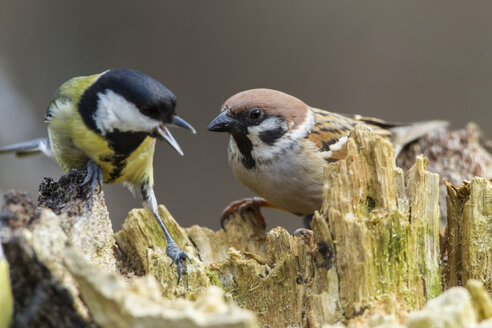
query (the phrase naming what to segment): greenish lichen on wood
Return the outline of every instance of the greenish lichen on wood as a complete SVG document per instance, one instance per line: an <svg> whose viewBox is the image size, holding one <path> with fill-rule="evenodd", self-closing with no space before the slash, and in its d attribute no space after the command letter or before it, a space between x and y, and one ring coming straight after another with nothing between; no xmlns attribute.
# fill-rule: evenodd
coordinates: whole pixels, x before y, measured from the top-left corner
<svg viewBox="0 0 492 328"><path fill-rule="evenodd" d="M480 321L486 320L492 318L492 298L486 290L483 285L479 280L471 279L467 281L466 287L469 291L471 296L473 305L475 310L477 319Z"/></svg>
<svg viewBox="0 0 492 328"><path fill-rule="evenodd" d="M252 328L256 326L254 314L244 311L233 305L225 302L222 291L216 287L205 288L199 296L192 302L180 298L175 302L163 297L159 283L150 275L134 278L128 283L120 276L111 272L103 272L95 265L89 263L72 249L68 248L63 255L65 264L77 281L82 297L86 302L91 313L98 325L109 328L116 327L179 327L242 328Z"/></svg>
<svg viewBox="0 0 492 328"><path fill-rule="evenodd" d="M348 142L348 154L346 159L329 165L325 170L324 201L319 215L327 220L335 249L337 270L340 283L340 299L345 317L350 319L368 308L375 307L393 294L401 308L412 309L419 308L430 298L437 296L440 292L438 176L425 170L426 160L419 156L415 165L409 170L405 184L403 171L395 166L393 149L390 143L372 135L365 127L357 127Z"/></svg>
<svg viewBox="0 0 492 328"><path fill-rule="evenodd" d="M25 210L28 206L8 200L6 209L14 214L6 225L9 237L2 239L15 281L13 288L16 305L22 306L26 284L29 298L35 284L50 296L37 313L48 317L35 317L31 321L41 326L65 316L64 323L79 327L111 327L116 325L150 327L164 323L178 327L286 327L320 327L342 322L351 327L401 327L408 315L407 327L428 327L445 323L490 322L490 296L480 287L469 285L469 293L460 288L452 290L428 306L420 316L407 311L423 308L425 301L440 294L438 177L426 170L427 161L420 156L406 175L395 164L392 146L363 127L357 127L348 140L348 158L326 166L323 208L314 217L311 231L299 236L293 236L279 226L266 233L256 217L249 212L231 217L226 230L215 231L199 226L181 228L164 206L159 206L159 213L178 245L190 255L191 260L184 263L184 273L178 285L176 268L165 254L165 239L152 214L142 209L131 210L120 232L113 235L102 194L96 193L89 200L77 189L83 174L68 184L45 186L44 204L54 210ZM475 222L478 213L489 213L487 205L477 212L465 206L472 197L473 189L460 202L468 216L467 222ZM433 314L440 307L446 308L447 317ZM461 257L462 247L455 250ZM29 281L23 281L27 271Z"/></svg>
<svg viewBox="0 0 492 328"><path fill-rule="evenodd" d="M387 306L387 299L394 299L400 309L416 309L440 292L439 239L438 176L425 171L425 159L420 157L409 172L405 183L403 172L395 166L392 146L363 127L357 127L349 140L349 153L347 158L327 167L325 173L325 200L321 214L316 215L312 225L313 233L298 237L291 236L284 228L276 227L266 234L252 213L233 217L227 226L227 231L214 231L196 226L176 231L177 241L194 258L186 266L187 273L180 287L167 283L175 278L175 270L169 267L170 261L164 254L165 245L151 239L158 238L159 229L151 214L145 211L132 211L116 238L123 251L135 249L147 272L160 280L166 296L193 295L212 283L224 289L237 304L256 313L263 327L281 327L286 325L319 327L322 323L332 323L353 318L366 310ZM166 225L175 226L175 222L163 206L159 209ZM158 259L153 266L148 265L150 252Z"/></svg>
<svg viewBox="0 0 492 328"><path fill-rule="evenodd" d="M186 272L179 286L170 284L168 279L175 279L175 269L169 266L170 262L164 254L163 249L159 250L142 235L145 231L141 226L154 225L154 220L150 213L134 209L130 214L121 231L115 235L121 250L142 249L133 254L146 262L150 250L159 259L154 266L144 266L147 272L161 282L164 295L171 298L181 295L197 295L210 285L220 286L233 301L242 307L255 312L261 325L265 327L280 327L286 324L305 326L309 323L314 327L319 326L321 322L334 322L341 319L337 305L338 284L332 261L332 254L326 249L322 255L317 251L318 247L311 235L300 237L293 237L285 229L278 227L267 233L264 232L257 218L247 212L244 217L236 216L232 218L227 226L227 231L212 231L208 228L193 226L178 232L178 236L186 236L185 243L180 245L192 256L191 262L185 265ZM161 205L160 213L166 225L173 224L174 220ZM329 235L325 222L324 234Z"/></svg>
<svg viewBox="0 0 492 328"><path fill-rule="evenodd" d="M492 180L476 177L459 187L446 183L447 190L448 224L446 232L445 258L444 273L446 287L461 286L470 279L481 280L488 290L492 290L492 254L491 250L492 244Z"/></svg>
<svg viewBox="0 0 492 328"><path fill-rule="evenodd" d="M461 287L454 287L447 290L437 297L428 301L421 310L408 313L398 313L385 311L372 313L368 316L364 316L351 320L345 325L339 323L335 325L324 325L323 328L360 328L364 327L379 328L434 328L439 327L446 328L450 327L463 328L469 328L473 327L482 328L487 328L492 326L492 320L490 316L491 306L491 298L481 283L475 280L471 280L467 285L467 288Z"/></svg>
<svg viewBox="0 0 492 328"><path fill-rule="evenodd" d="M3 209L8 215L4 225L0 225L0 233L6 256L10 264L17 322L24 322L21 326L40 327L160 327L164 325L171 327L253 328L257 326L254 314L239 307L226 299L222 290L212 286L200 286L201 281L210 281L205 273L200 271L205 266L198 261L189 266L188 285L177 284L175 278L176 267L169 267L170 263L161 248L166 245L158 239L154 221L136 220L134 228L141 231L137 234L140 238L134 245L141 245L141 249L133 249L133 254L126 254L116 244L102 193L93 193L89 199L80 193L79 186L84 173L71 172L57 183L50 183L41 187L46 191L42 196L49 199L50 208L55 209L59 215L46 208L38 209L23 194L12 192L6 195L6 204ZM179 235L183 230L170 218L169 227L179 243L186 246L187 235ZM157 274L141 277L137 276L161 267L166 269L166 280ZM140 215L143 210L135 210L135 217L147 218L146 214ZM186 299L168 300L183 294L188 291ZM161 215L170 216L162 206ZM135 260L139 251L143 258ZM66 184L63 179L75 182ZM200 272L193 275L193 268Z"/></svg>

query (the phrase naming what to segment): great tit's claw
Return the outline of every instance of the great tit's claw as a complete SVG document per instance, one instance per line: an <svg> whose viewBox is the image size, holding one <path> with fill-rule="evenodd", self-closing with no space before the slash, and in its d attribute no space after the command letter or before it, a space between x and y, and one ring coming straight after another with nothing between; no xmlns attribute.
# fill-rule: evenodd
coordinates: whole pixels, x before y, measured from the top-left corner
<svg viewBox="0 0 492 328"><path fill-rule="evenodd" d="M166 248L166 253L172 260L170 267L171 266L176 262L178 274L178 284L179 284L183 269L182 261L186 260L190 260L190 258L186 252L182 251L180 251L176 243L172 242L174 243L169 243L167 247Z"/></svg>
<svg viewBox="0 0 492 328"><path fill-rule="evenodd" d="M90 186L86 196L88 200L97 187L98 185L102 187L103 179L102 168L93 161L91 159L87 164L87 174L84 180L81 184L81 186L83 186L90 182Z"/></svg>

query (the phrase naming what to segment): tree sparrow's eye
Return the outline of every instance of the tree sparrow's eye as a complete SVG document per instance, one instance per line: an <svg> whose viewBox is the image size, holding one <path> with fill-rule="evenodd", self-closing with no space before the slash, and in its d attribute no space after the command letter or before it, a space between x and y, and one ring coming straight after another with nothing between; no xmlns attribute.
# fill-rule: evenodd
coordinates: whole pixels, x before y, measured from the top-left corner
<svg viewBox="0 0 492 328"><path fill-rule="evenodd" d="M254 120L256 120L262 117L263 113L261 109L257 108L254 108L249 111L249 117Z"/></svg>

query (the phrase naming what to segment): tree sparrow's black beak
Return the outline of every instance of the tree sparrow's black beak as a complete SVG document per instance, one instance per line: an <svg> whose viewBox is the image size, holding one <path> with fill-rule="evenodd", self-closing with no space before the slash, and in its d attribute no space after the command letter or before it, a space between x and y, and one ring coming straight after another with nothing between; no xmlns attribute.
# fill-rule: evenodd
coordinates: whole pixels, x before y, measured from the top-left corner
<svg viewBox="0 0 492 328"><path fill-rule="evenodd" d="M224 111L216 117L209 125L207 128L209 131L216 132L229 132L229 133L236 129L238 124L238 121L228 116L227 115L227 111Z"/></svg>

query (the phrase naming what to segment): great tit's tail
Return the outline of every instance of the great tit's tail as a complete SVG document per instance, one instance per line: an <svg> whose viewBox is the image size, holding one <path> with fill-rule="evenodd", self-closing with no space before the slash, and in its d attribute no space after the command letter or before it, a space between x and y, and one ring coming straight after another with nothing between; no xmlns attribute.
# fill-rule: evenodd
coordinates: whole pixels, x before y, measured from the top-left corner
<svg viewBox="0 0 492 328"><path fill-rule="evenodd" d="M27 141L2 147L0 147L0 154L5 153L15 153L16 156L23 157L32 155L36 155L42 153L49 157L54 158L53 153L51 149L49 138L41 138Z"/></svg>

